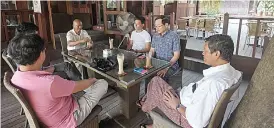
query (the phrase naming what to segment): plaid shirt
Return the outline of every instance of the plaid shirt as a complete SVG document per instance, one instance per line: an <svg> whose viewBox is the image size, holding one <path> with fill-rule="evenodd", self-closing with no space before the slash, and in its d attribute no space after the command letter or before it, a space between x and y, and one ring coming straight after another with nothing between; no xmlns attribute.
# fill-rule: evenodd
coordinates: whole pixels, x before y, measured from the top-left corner
<svg viewBox="0 0 274 128"><path fill-rule="evenodd" d="M156 57L156 58L164 60L169 61L171 60L174 54L174 52L179 51L179 53L181 49L180 44L180 39L178 34L172 31L168 30L162 36L158 34L155 34L152 39L152 43L151 47L155 49ZM172 68L176 70L179 69L179 65L177 60L172 67Z"/></svg>

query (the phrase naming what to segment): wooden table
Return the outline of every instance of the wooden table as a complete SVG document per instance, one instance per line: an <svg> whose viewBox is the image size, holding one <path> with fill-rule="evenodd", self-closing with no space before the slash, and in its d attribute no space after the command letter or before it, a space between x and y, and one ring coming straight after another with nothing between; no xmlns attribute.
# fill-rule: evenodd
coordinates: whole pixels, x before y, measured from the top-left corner
<svg viewBox="0 0 274 128"><path fill-rule="evenodd" d="M152 62L153 68L149 70L146 74L143 75L133 72L134 67L135 69L134 59L137 58L137 54L133 52L120 49L113 49L112 52L113 56L115 56L119 53L123 53L125 56L125 61L128 62L128 67L123 70L128 74L120 78L118 75L118 68L105 72L98 70L92 61L93 61L94 58L103 58L103 50L108 48L108 46L103 44L94 44L93 49L88 51L89 50L80 51L81 52L89 54L86 56L81 54L73 55L69 54L74 51L71 51L67 54L62 53L63 55L64 56L77 63L81 64L85 69L82 70L86 70L86 68L87 68L91 70L116 83L117 85L115 88L118 92L122 99L122 108L123 114L122 118L121 115L118 120L122 120L122 123L129 123L131 118L135 116L137 113L138 108L137 107L136 102L139 98L140 86L141 81L155 74L159 71L165 68L170 66L169 62L163 60L155 59L157 58L152 58ZM77 52L79 53L80 52L76 50L73 52Z"/></svg>

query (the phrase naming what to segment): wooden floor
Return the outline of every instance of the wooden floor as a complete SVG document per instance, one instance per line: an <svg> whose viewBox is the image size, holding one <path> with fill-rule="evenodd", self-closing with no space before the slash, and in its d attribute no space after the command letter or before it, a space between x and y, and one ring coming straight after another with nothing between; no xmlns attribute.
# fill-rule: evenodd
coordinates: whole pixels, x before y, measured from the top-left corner
<svg viewBox="0 0 274 128"><path fill-rule="evenodd" d="M20 110L20 105L18 101L13 97L11 93L9 93L5 87L1 85L1 127L4 128L20 128L24 127L24 123L26 119L25 116L19 114ZM112 92L111 90L111 95L105 98L98 103L103 107L103 109L99 115L99 119L101 120L100 125L100 127L105 128L122 128L110 117L114 117L117 116L121 114L121 107L120 109L121 100L117 92ZM179 74L174 77L170 80L171 84L172 85L180 87L181 86L187 86L189 83L194 82L200 80L203 76L203 75L192 71L186 70L184 70L182 76L180 72ZM133 119L135 123L130 127L133 128L138 128L140 123L146 122L147 118L141 114L139 115L138 115ZM248 83L249 82L245 81L241 84L240 88L240 96L241 98L244 94L247 87ZM141 83L140 93L140 97L144 95L145 93L145 87L144 82L142 85ZM238 104L233 104L231 108L235 108Z"/></svg>

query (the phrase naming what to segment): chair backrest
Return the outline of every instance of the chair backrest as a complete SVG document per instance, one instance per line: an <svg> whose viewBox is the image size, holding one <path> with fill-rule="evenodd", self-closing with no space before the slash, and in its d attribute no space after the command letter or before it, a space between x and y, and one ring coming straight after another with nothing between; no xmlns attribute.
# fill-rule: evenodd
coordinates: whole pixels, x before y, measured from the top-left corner
<svg viewBox="0 0 274 128"><path fill-rule="evenodd" d="M178 19L180 20L177 20L178 25L178 29L185 30L186 29L186 25L187 21L183 19Z"/></svg>
<svg viewBox="0 0 274 128"><path fill-rule="evenodd" d="M189 27L196 27L196 25L197 19L195 18L191 19L189 19Z"/></svg>
<svg viewBox="0 0 274 128"><path fill-rule="evenodd" d="M12 86L11 80L13 73L9 72L6 72L4 76L4 85L7 89L8 91L12 93L14 97L18 100L21 105L23 109L29 124L30 128L40 128L39 124L34 112L31 107L28 103L26 99L24 97L20 90L18 89L13 85Z"/></svg>
<svg viewBox="0 0 274 128"><path fill-rule="evenodd" d="M203 19L198 19L196 23L196 28L198 29L205 28L205 20Z"/></svg>
<svg viewBox="0 0 274 128"><path fill-rule="evenodd" d="M60 33L59 36L61 44L62 50L62 52L67 53L68 49L67 51L67 44L66 33Z"/></svg>
<svg viewBox="0 0 274 128"><path fill-rule="evenodd" d="M256 31L257 23L255 23L249 22L248 24L247 22L248 30L248 36L255 36ZM258 29L259 29L258 32L258 36L260 36L262 32L262 25L260 25Z"/></svg>
<svg viewBox="0 0 274 128"><path fill-rule="evenodd" d="M67 48L67 44L66 33L60 33L59 35L58 33L60 40L62 49L62 53L67 54L68 52ZM67 59L67 58L63 56L64 61L68 60Z"/></svg>
<svg viewBox="0 0 274 128"><path fill-rule="evenodd" d="M7 49L4 49L3 54L2 52L2 57L8 65L14 74L15 70L16 72L17 67L16 63L9 57L8 57L7 53Z"/></svg>
<svg viewBox="0 0 274 128"><path fill-rule="evenodd" d="M52 13L52 20L54 32L54 34L61 33L65 33L72 29L73 28L72 25L73 25L72 18L69 14L65 13Z"/></svg>
<svg viewBox="0 0 274 128"><path fill-rule="evenodd" d="M216 128L220 126L224 117L225 112L228 104L230 101L230 99L233 94L238 88L240 85L242 80L242 76L243 76L241 72L241 76L236 84L233 85L229 88L225 90L224 91L221 96L215 107L210 119L209 123L207 127L208 128Z"/></svg>
<svg viewBox="0 0 274 128"><path fill-rule="evenodd" d="M214 28L216 21L215 19L206 19L205 26L205 31L213 32L214 30Z"/></svg>

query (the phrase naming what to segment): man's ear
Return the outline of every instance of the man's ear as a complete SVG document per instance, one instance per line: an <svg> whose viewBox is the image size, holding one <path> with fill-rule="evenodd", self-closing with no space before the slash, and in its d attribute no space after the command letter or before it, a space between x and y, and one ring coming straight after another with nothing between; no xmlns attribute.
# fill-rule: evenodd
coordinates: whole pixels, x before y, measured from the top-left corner
<svg viewBox="0 0 274 128"><path fill-rule="evenodd" d="M215 54L217 57L220 57L220 53L221 55L220 51L216 51Z"/></svg>

